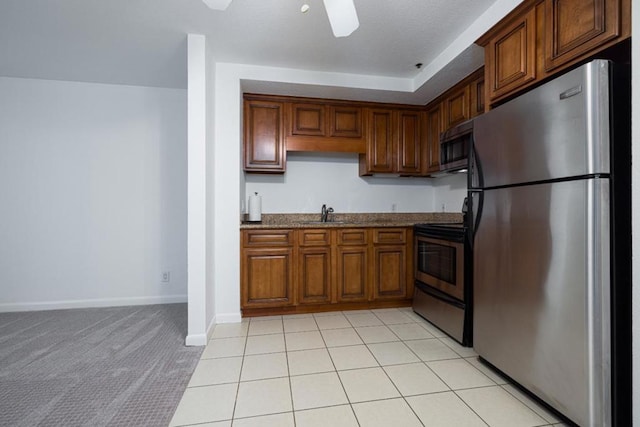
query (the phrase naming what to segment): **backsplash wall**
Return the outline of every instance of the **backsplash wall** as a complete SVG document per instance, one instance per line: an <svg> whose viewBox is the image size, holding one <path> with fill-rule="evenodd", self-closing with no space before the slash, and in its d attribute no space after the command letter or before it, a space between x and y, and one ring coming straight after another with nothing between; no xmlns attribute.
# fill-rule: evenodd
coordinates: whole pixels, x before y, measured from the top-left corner
<svg viewBox="0 0 640 427"><path fill-rule="evenodd" d="M319 213L323 204L334 208L337 213L370 212L392 212L394 203L397 212L426 212L441 211L434 204L434 191L431 185L436 180L427 178L365 177L358 177L358 155L351 153L300 153L288 152L287 157L287 172L283 175L245 174L245 211L248 196L257 191L262 197L262 213ZM451 211L458 211L460 206L451 206ZM448 204L445 209L450 210Z"/></svg>
<svg viewBox="0 0 640 427"><path fill-rule="evenodd" d="M433 203L435 211L441 211L444 205L447 212L457 212L461 211L463 202L467 194L467 174L461 173L434 179L429 181L433 195Z"/></svg>

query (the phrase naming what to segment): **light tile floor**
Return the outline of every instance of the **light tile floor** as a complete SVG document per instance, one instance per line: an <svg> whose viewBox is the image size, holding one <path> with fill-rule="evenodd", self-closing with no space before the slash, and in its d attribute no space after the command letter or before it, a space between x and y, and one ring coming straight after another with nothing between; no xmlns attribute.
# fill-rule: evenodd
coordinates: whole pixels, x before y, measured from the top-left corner
<svg viewBox="0 0 640 427"><path fill-rule="evenodd" d="M440 427L479 426L502 427L564 426L556 417L480 362L472 349L463 347L407 308L324 313L244 319L242 323L217 325L171 422L171 426L248 427L302 427L329 426L336 427L417 426Z"/></svg>

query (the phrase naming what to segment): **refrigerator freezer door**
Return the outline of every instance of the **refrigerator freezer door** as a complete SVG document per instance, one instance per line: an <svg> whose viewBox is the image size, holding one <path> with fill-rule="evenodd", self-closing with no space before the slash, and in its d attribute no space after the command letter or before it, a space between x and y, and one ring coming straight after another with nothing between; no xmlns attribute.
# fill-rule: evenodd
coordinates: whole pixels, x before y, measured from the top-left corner
<svg viewBox="0 0 640 427"><path fill-rule="evenodd" d="M562 413L581 426L610 426L610 328L609 213L609 179L588 179L488 190L483 192L484 199L479 226L476 231L474 254L474 349L482 357Z"/></svg>
<svg viewBox="0 0 640 427"><path fill-rule="evenodd" d="M474 119L474 152L472 158L477 164L473 169L470 186L475 189L595 174L609 173L609 61L597 60L580 67L558 78Z"/></svg>

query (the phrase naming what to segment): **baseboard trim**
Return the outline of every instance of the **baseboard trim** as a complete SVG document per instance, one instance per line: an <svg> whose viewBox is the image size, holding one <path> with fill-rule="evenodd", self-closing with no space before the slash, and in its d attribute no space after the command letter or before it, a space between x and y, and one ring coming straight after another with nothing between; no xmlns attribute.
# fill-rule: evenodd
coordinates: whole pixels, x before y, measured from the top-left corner
<svg viewBox="0 0 640 427"><path fill-rule="evenodd" d="M185 340L185 345L188 346L205 346L207 343L207 335L205 334L192 334L187 336Z"/></svg>
<svg viewBox="0 0 640 427"><path fill-rule="evenodd" d="M206 334L207 342L212 338L212 336L215 326L217 322L217 316L213 316L213 317L209 325L208 325Z"/></svg>
<svg viewBox="0 0 640 427"><path fill-rule="evenodd" d="M47 310L103 307L145 305L179 303L187 303L187 295L169 295L167 296L135 297L123 298L113 298L63 301L32 302L28 303L0 303L0 312L42 311Z"/></svg>
<svg viewBox="0 0 640 427"><path fill-rule="evenodd" d="M240 323L242 320L241 314L239 312L237 313L229 313L219 314L215 316L216 323Z"/></svg>

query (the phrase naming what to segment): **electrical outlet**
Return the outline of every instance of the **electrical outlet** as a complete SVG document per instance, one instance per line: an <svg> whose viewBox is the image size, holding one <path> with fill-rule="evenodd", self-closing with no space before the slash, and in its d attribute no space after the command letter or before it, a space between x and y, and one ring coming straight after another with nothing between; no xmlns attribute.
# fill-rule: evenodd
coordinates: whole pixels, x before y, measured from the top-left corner
<svg viewBox="0 0 640 427"><path fill-rule="evenodd" d="M163 273L162 271L161 282L165 283L169 283L170 282L170 278L171 272L169 271L164 271Z"/></svg>

